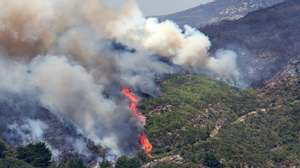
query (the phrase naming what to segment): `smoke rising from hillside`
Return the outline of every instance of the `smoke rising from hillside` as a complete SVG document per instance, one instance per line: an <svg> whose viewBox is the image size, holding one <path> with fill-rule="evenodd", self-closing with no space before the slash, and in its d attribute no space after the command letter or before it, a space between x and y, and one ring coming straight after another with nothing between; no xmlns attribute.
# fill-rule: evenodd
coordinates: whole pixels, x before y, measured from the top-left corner
<svg viewBox="0 0 300 168"><path fill-rule="evenodd" d="M119 85L125 85L150 95L155 95L156 86L154 81L157 76L176 72L172 64L181 66L189 71L198 72L202 70L207 70L226 78L234 78L238 77L235 54L229 51L217 53L217 57L211 57L209 51L211 44L208 37L196 29L186 26L183 30L171 21L160 22L154 18L146 19L142 14L134 1L128 1L124 7L117 11L107 6L100 0L28 0L24 1L14 0L0 0L0 60L1 76L0 89L20 93L29 90L35 92L41 103L59 116L68 119L78 127L82 133L97 143L109 148L116 154L126 153L135 149L139 126L135 119L131 117L127 100L120 93ZM131 52L125 50L117 51L111 47L113 41L135 50ZM170 62L161 61L162 58Z"/></svg>
<svg viewBox="0 0 300 168"><path fill-rule="evenodd" d="M44 130L47 129L48 129L48 125L39 120L26 119L22 122L25 122L21 125L20 125L17 123L12 124L7 127L12 131L13 131L14 136L19 136L19 138L22 142L22 144L35 143L39 142L44 139L43 138Z"/></svg>

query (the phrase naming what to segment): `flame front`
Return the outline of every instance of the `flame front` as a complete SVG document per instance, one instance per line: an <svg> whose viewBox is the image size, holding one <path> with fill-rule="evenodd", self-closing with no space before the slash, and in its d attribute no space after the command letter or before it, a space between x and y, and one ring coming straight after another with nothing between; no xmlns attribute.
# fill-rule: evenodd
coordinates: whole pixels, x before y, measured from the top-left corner
<svg viewBox="0 0 300 168"><path fill-rule="evenodd" d="M138 109L139 100L138 96L137 96L128 88L124 88L123 91L123 93L131 102L129 107L133 114L142 125L145 126L146 124L146 118Z"/></svg>
<svg viewBox="0 0 300 168"><path fill-rule="evenodd" d="M146 118L138 109L139 101L139 97L134 94L129 88L123 88L123 94L129 99L131 103L130 103L129 107L132 112L132 113L143 126L147 125L146 124ZM149 159L152 159L152 151L153 147L148 138L145 132L140 133L139 142L143 147L143 149L147 155Z"/></svg>
<svg viewBox="0 0 300 168"><path fill-rule="evenodd" d="M153 158L152 153L152 151L153 147L148 138L146 134L143 132L140 136L140 144L144 145L143 146L143 149L146 153L149 159L152 159Z"/></svg>

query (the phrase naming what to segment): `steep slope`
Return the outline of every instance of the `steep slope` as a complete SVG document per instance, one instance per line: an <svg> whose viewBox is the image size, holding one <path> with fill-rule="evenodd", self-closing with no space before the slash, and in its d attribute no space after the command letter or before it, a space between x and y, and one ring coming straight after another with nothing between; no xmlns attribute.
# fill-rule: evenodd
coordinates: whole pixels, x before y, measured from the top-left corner
<svg viewBox="0 0 300 168"><path fill-rule="evenodd" d="M236 21L224 21L218 24L205 27L201 29L210 37L214 47L213 51L217 48L222 48L231 49L237 52L238 56L238 61L245 83L255 86L262 84L265 80L269 80L272 76L285 68L291 59L300 55L299 49L300 47L300 1L296 0L288 0L288 1L266 9L261 10L248 14L247 16Z"/></svg>
<svg viewBox="0 0 300 168"><path fill-rule="evenodd" d="M159 98L149 99L144 101L141 107L147 116L149 121L147 129L155 148L154 155L156 159L154 162L145 165L145 167L158 167L166 164L170 167L199 167L199 164L205 167L221 167L222 165L226 167L285 167L298 166L300 163L300 139L299 135L300 125L298 124L300 120L300 95L294 92L300 89L299 79L299 72L293 80L289 80L277 86L276 91L265 88L254 90L241 90L230 87L221 82L215 81L203 76L172 76L161 83L163 96Z"/></svg>
<svg viewBox="0 0 300 168"><path fill-rule="evenodd" d="M193 26L197 27L201 27L209 24L216 23L223 20L235 20L240 18L244 16L248 13L259 9L268 7L273 5L285 1L283 0L216 0L212 2L204 5L203 5L181 12L173 14L160 17L162 21L163 20L172 20L181 25L187 24Z"/></svg>
<svg viewBox="0 0 300 168"><path fill-rule="evenodd" d="M33 95L29 94L19 95L1 92L0 101L0 137L10 145L16 147L26 145L30 143L45 142L51 148L54 159L58 159L59 155L63 154L64 155L72 153L80 155L86 162L94 161L95 157L97 157L97 150L101 149L96 147L75 128L70 122L57 117L57 116L42 106L35 100Z"/></svg>
<svg viewBox="0 0 300 168"><path fill-rule="evenodd" d="M148 129L151 141L154 143L156 160L145 165L144 167L278 167L300 167L300 143L299 138L300 124L300 59L299 55L300 39L298 35L300 28L300 0L290 0L281 4L251 13L245 17L235 21L223 21L217 24L205 27L201 29L210 36L215 47L212 51L216 48L222 48L231 49L237 52L239 56L238 61L245 81L256 88L243 90L230 87L223 83L215 81L203 76L172 76L165 81L161 82L163 97L145 100L141 107L149 119Z"/></svg>

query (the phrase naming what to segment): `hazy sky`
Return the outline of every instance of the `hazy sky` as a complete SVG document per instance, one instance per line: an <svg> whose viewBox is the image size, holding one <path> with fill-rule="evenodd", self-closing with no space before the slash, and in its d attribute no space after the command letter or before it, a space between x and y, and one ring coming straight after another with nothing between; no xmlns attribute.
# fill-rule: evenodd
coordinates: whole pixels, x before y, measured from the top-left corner
<svg viewBox="0 0 300 168"><path fill-rule="evenodd" d="M214 0L137 0L141 9L146 16L151 16L167 14L172 13L186 9L196 6L200 4L206 3ZM126 0L106 0L110 3L119 5L120 4L124 3Z"/></svg>

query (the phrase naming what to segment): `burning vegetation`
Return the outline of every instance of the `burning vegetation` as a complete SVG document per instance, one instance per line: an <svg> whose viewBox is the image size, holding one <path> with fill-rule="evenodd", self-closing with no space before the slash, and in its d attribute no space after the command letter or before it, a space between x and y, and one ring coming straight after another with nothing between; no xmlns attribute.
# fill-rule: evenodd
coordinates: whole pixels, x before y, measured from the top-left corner
<svg viewBox="0 0 300 168"><path fill-rule="evenodd" d="M223 49L233 38L238 37L237 44L244 42L254 50L262 50L262 57L266 62L248 59L242 64L249 64L249 75L253 72L264 72L264 66L271 62L270 71L278 73L293 54L288 54L283 61L282 58L282 38L273 38L278 32L287 39L285 48L291 51L298 51L294 32L286 31L294 28L299 21L298 17L290 17L299 14L299 0L290 0L280 13L274 15L280 5L273 9L267 14L258 12L238 22L241 27L236 27L229 22L223 22L224 26L213 25L206 28L211 35L225 40L226 45L220 45L217 38L213 39L215 46L206 35L199 30L188 26L181 27L170 21L160 21L156 18L145 18L134 0L129 0L117 10L106 5L104 0L0 0L0 132L1 136L9 145L0 141L0 165L9 165L18 161L23 164L41 167L39 161L46 162L46 166L55 161L76 153L86 163L78 162L79 166L74 166L73 158L65 167L81 167L85 164L94 166L94 162L105 161L109 164L118 160L135 163L134 158L125 159L142 149L145 154L139 163L144 163L147 154L149 160L157 159L149 163L166 162L174 162L177 167L199 167L199 165L218 167L239 167L247 162L246 167L296 167L300 165L299 156L299 132L300 128L299 124L299 71L298 59L292 62L286 73L293 73L282 81L283 73L268 84L267 88L261 88L266 91L240 90L199 75L203 73L228 81L240 80L240 72L236 58L240 59L248 55L240 51L241 57L233 51ZM161 85L163 95L158 97L157 79L165 78ZM278 17L286 16L270 24L265 19L270 17L272 21ZM142 102L138 95L146 95L150 98ZM25 146L16 151L8 147L10 144L14 147ZM188 75L174 75L179 71L191 73ZM249 24L255 24L252 30L244 27ZM255 64L259 71L251 68ZM282 25L287 28L282 33Z"/></svg>
<svg viewBox="0 0 300 168"><path fill-rule="evenodd" d="M144 126L146 125L146 117L138 110L139 100L138 96L137 96L128 88L123 88L123 93L131 102L129 106L130 110L131 110L133 115L139 122L141 124ZM152 153L152 149L153 147L148 138L144 130L140 135L139 138L139 142L142 146L143 149L147 155L149 159L151 159L153 158Z"/></svg>
<svg viewBox="0 0 300 168"><path fill-rule="evenodd" d="M129 0L118 10L107 6L103 0L28 0L24 1L16 0L0 0L0 98L4 100L8 99L9 95L28 95L36 101L37 106L41 106L65 123L70 123L79 134L87 139L86 141L79 140L66 137L67 141L76 142L74 146L79 153L86 156L91 156L91 152L87 147L87 141L107 149L111 158L135 153L139 147L137 139L150 159L152 156L152 146L145 131L140 132L140 128L146 125L146 117L138 110L139 98L130 89L153 96L157 96L156 78L161 76L175 73L180 69L194 73L211 73L223 78L238 79L239 75L235 52L222 50L215 53L210 53L211 42L208 37L197 29L186 26L181 28L171 21L160 22L157 18L145 18L134 0ZM24 131L13 130L27 139L19 144L40 141L49 143L45 137L49 131L55 129L49 125L43 129L31 133L27 136L23 136ZM11 128L17 128L16 123L12 122L7 124L6 132L11 132ZM122 49L118 50L110 47L115 43L133 50ZM122 90L127 98L120 94L120 85L129 86ZM53 147L52 151L59 155L63 152ZM25 121L36 118L25 114L21 116L28 116ZM131 104L128 110L128 98ZM37 132L38 136L33 134Z"/></svg>

